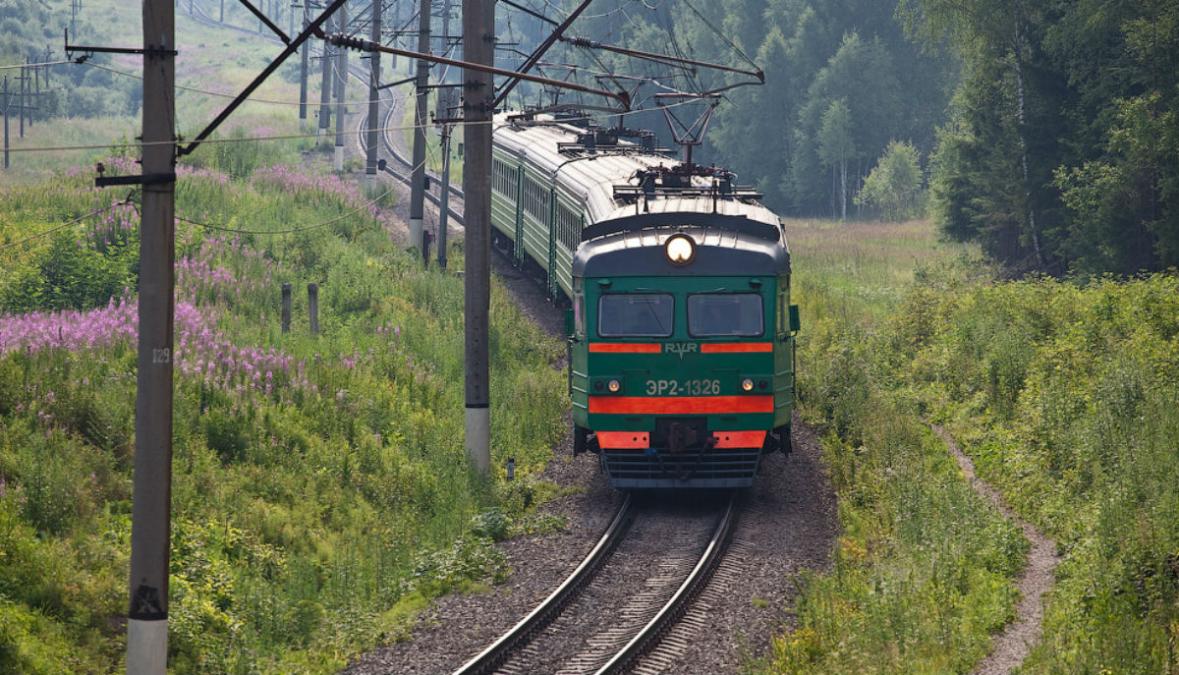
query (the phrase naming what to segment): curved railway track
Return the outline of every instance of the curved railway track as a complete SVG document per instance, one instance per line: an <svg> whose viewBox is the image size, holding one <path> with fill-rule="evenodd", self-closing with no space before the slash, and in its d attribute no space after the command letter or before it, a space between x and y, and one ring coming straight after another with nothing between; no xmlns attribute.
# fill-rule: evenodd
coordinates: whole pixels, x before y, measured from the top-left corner
<svg viewBox="0 0 1179 675"><path fill-rule="evenodd" d="M649 567L660 570L646 581L645 590L627 598L625 606L610 608L618 623L584 641L584 650L566 662L560 672L591 672L602 675L630 672L657 672L688 647L668 633L689 609L697 595L705 588L724 556L736 522L737 496L732 493L704 546L687 546L661 553L662 561ZM535 644L542 636L550 640L563 641L562 624L577 625L577 618L569 618L578 599L607 564L631 528L638 509L629 494L600 539L574 571L543 601L501 637L455 671L454 675L528 672L528 663L539 658ZM412 165L394 139L396 117L402 108L395 104L387 106L381 135L382 149L399 171L386 164L384 172L407 186ZM197 8L194 20L277 41L274 37L244 28L218 22ZM360 117L354 136L360 154L366 153L366 115ZM348 73L367 87L367 72L351 66ZM452 201L451 217L460 227L464 220ZM429 190L424 196L438 208L441 198ZM451 194L461 200L464 192L452 184Z"/></svg>
<svg viewBox="0 0 1179 675"><path fill-rule="evenodd" d="M381 138L384 151L402 171L395 170L386 164L384 172L405 185L410 185L410 178L406 173L412 170L412 163L401 151L390 136L400 130L390 128L395 124L394 116L400 109L400 105L387 106ZM234 31L242 34L265 39L280 44L280 40L272 34L226 23L222 23L208 15L202 7L194 6L190 17L200 23ZM360 118L356 134L359 151L364 155L366 148L365 129L367 125L367 113ZM368 72L357 66L349 66L349 75L364 86L368 87ZM461 210L452 203L450 207L450 218L461 227L464 223ZM441 197L427 190L424 197L437 207L441 207ZM461 200L463 196L463 190L454 184L449 186L451 195ZM441 184L439 178L431 172L427 172L431 181ZM350 105L367 105L367 102L359 101ZM308 106L317 105L309 101Z"/></svg>
<svg viewBox="0 0 1179 675"><path fill-rule="evenodd" d="M736 520L737 497L732 493L728 498L722 514L717 520L706 543L692 554L687 551L693 545L670 546L660 562L647 566L657 572L647 580L643 591L624 598L623 606L611 607L608 614L614 621L604 630L593 629L578 653L566 661L558 672L593 672L600 675L628 672L657 647L674 624L682 617L696 596L708 582L724 555ZM536 669L540 649L534 645L544 631L547 641L577 642L576 635L570 640L564 635L580 622L563 615L568 610L572 612L576 601L598 572L605 567L636 516L629 495L602 537L572 574L539 605L501 637L458 669L453 675L479 675L526 672ZM667 649L662 649L661 659L666 659Z"/></svg>

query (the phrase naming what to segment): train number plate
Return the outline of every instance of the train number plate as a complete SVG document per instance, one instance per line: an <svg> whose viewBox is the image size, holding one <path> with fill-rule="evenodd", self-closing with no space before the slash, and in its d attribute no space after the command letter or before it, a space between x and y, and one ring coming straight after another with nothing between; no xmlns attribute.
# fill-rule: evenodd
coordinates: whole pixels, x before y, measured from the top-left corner
<svg viewBox="0 0 1179 675"><path fill-rule="evenodd" d="M699 380L659 380L646 380L646 394L650 396L689 396L716 395L720 394L720 380L709 379Z"/></svg>

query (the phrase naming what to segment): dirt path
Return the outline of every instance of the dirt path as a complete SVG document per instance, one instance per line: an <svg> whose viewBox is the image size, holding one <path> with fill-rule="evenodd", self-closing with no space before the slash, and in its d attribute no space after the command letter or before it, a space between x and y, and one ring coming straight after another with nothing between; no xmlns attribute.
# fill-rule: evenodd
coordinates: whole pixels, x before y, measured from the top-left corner
<svg viewBox="0 0 1179 675"><path fill-rule="evenodd" d="M1021 598L1016 610L1016 616L994 640L991 653L979 663L973 671L974 675L1006 675L1021 664L1042 635L1043 608L1043 594L1053 586L1055 569L1059 561L1055 542L1015 513L992 486L977 477L972 460L965 454L950 433L938 425L931 425L932 429L943 439L974 491L988 500L1006 517L1017 525L1031 544L1026 566L1018 581Z"/></svg>

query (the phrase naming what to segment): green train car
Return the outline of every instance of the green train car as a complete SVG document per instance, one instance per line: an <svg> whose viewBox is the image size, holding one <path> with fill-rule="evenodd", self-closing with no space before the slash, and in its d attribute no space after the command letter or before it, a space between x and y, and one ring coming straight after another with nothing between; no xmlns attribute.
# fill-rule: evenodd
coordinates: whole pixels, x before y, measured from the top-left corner
<svg viewBox="0 0 1179 675"><path fill-rule="evenodd" d="M551 296L569 300L569 377L575 452L597 452L611 485L617 488L727 488L751 486L763 453L790 450L798 312L790 302L790 253L779 218L760 203L760 195L735 186L732 172L685 163L655 150L648 134L638 144L619 137L620 131L586 127L550 115L498 115L493 136L492 223L497 238L521 265L535 263L543 273Z"/></svg>

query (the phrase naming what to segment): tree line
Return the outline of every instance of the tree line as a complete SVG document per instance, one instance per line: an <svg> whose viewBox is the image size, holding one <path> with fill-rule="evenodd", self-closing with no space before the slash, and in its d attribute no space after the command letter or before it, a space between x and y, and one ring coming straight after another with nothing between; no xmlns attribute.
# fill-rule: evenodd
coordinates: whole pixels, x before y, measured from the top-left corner
<svg viewBox="0 0 1179 675"><path fill-rule="evenodd" d="M1179 266L1179 4L1171 0L959 0L741 0L636 2L617 0L594 5L598 14L586 22L598 38L643 49L729 64L741 63L741 51L765 69L766 85L727 91L700 157L740 168L774 208L786 214L898 218L929 212L950 238L976 242L1011 273L1130 273ZM581 60L584 66L648 73L661 87L700 91L737 82L744 76L703 70L687 73L608 56Z"/></svg>
<svg viewBox="0 0 1179 675"><path fill-rule="evenodd" d="M964 64L948 119L939 128L931 182L933 214L952 238L981 242L985 251L1015 273L1036 271L1054 274L1115 272L1129 274L1179 265L1179 3L1169 0L976 0L968 4L949 0L902 0L899 12L914 35L928 46L948 46Z"/></svg>

